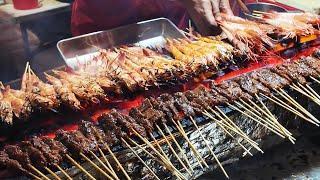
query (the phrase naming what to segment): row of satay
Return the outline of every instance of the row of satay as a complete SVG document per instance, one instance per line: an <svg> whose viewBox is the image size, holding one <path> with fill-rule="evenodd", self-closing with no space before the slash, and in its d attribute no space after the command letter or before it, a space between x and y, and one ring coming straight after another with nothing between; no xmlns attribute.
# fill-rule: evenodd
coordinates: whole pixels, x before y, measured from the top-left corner
<svg viewBox="0 0 320 180"><path fill-rule="evenodd" d="M242 75L217 85L213 83L208 88L201 86L195 89L184 92L178 92L171 95L166 93L156 98L151 97L144 100L140 106L131 108L128 115L113 110L100 116L97 124L86 121L80 121L78 130L74 131L57 130L55 139L34 137L17 145L6 145L0 153L0 167L18 173L25 173L32 171L28 165L31 164L40 170L46 167L56 169L56 165L60 165L68 160L64 156L68 154L80 162L81 160L80 152L91 157L91 152L98 153L98 149L102 149L103 152L107 152L106 147L114 147L122 144L121 138L125 139L137 135L148 138L150 133L154 132L156 125L163 127L164 124L171 125L188 117L194 117L203 116L204 111L208 112L211 107L227 105L240 99L245 101L249 99L254 99L256 94L261 93L267 95L271 93L276 89L284 89L289 85L297 82L305 84L310 80L309 77L314 77L318 78L320 75L320 59L311 56L303 59L296 62L288 63L269 68L262 69ZM319 51L316 55L320 55Z"/></svg>
<svg viewBox="0 0 320 180"><path fill-rule="evenodd" d="M72 73L64 71L53 71L54 75L46 74L48 83L42 82L33 72L28 65L22 79L22 85L20 90L11 89L10 87L2 87L2 91L0 91L0 119L7 124L12 124L14 118L25 120L29 118L33 112L37 112L58 111L62 106L74 110L80 110L87 105L98 104L101 102L108 102L109 97L116 94L122 94L125 92L132 92L146 89L151 86L167 85L176 82L186 81L192 78L198 77L203 72L216 72L219 65L232 61L233 50L232 46L224 42L204 37L202 37L195 41L185 40L168 40L168 50L174 55L175 59L169 59L154 51L137 47L130 47L113 50L102 50L98 56L88 63L83 65L76 71Z"/></svg>

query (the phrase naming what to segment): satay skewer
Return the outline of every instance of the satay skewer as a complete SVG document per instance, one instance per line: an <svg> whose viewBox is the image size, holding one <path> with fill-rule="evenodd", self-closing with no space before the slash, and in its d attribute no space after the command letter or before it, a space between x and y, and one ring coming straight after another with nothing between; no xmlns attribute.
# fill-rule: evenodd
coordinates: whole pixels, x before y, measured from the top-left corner
<svg viewBox="0 0 320 180"><path fill-rule="evenodd" d="M116 163L119 167L125 176L128 180L131 180L130 176L128 175L124 168L119 161L110 148L106 143L105 146L107 149L110 155L112 156Z"/></svg>
<svg viewBox="0 0 320 180"><path fill-rule="evenodd" d="M161 129L157 124L156 127L160 133L160 134L162 137L163 138L164 138L166 142L169 147L169 148L173 153L175 157L176 157L179 162L190 176L192 176L192 174L181 159L178 155L176 151L174 149L169 141Z"/></svg>
<svg viewBox="0 0 320 180"><path fill-rule="evenodd" d="M205 112L204 115L205 115L216 122L218 126L222 129L223 129L223 131L227 133L231 138L235 140L240 147L244 149L244 151L250 155L251 156L253 156L253 154L240 142L225 128L225 124L224 126L223 123L218 120L210 115L208 112Z"/></svg>
<svg viewBox="0 0 320 180"><path fill-rule="evenodd" d="M161 152L163 156L161 156L165 158L170 165L176 172L178 176L176 176L180 179L186 179L186 177L184 177L184 176L173 164L170 160L166 153L163 150L160 145L158 141L152 134L151 132L150 135L150 136L153 142L155 142L156 145Z"/></svg>
<svg viewBox="0 0 320 180"><path fill-rule="evenodd" d="M221 120L223 121L227 128L231 130L235 133L242 137L245 140L253 147L262 153L264 153L258 146L259 144L254 141L247 136L230 118L226 115L217 107L218 111L222 114L221 115L217 112L213 110L212 110L215 115ZM211 118L215 118L211 116L212 115L210 114L207 115Z"/></svg>
<svg viewBox="0 0 320 180"><path fill-rule="evenodd" d="M30 164L28 164L29 169L30 168L38 174L43 178L47 180L51 180L39 170L37 168Z"/></svg>
<svg viewBox="0 0 320 180"><path fill-rule="evenodd" d="M173 134L171 132L168 126L164 123L162 123L165 128L167 132L170 136L171 138L175 143L175 144L178 148L182 155L184 159L187 163L187 164L193 174L194 171L192 167L190 162L189 161L188 157L186 156L185 152L177 141Z"/></svg>
<svg viewBox="0 0 320 180"><path fill-rule="evenodd" d="M92 161L87 156L82 153L80 153L80 157L81 156L87 161L97 170L105 177L108 179L112 180L115 178L113 178L105 172Z"/></svg>
<svg viewBox="0 0 320 180"><path fill-rule="evenodd" d="M125 144L133 153L143 164L149 171L153 176L154 177L158 180L160 180L160 179L155 173L146 163L138 154L129 144L130 143L127 143L123 138L121 139Z"/></svg>
<svg viewBox="0 0 320 180"><path fill-rule="evenodd" d="M68 180L72 180L72 179L64 169L62 169L59 165L55 164L54 166L62 172L62 174L64 174Z"/></svg>
<svg viewBox="0 0 320 180"><path fill-rule="evenodd" d="M167 158L166 158L158 151L156 149L147 139L143 137L137 132L135 131L137 130L132 129L132 130L137 137L139 137L139 139L143 141L146 145L152 149L163 162L164 164L165 162L166 167L173 173L175 174L178 179L184 178L180 171L177 170ZM157 145L158 145L157 141L155 141Z"/></svg>
<svg viewBox="0 0 320 180"><path fill-rule="evenodd" d="M86 170L77 162L70 156L67 154L66 153L66 157L78 168L83 172L92 180L97 180Z"/></svg>
<svg viewBox="0 0 320 180"><path fill-rule="evenodd" d="M233 109L250 118L251 119L264 127L269 130L281 137L284 138L285 138L284 136L277 131L272 128L271 128L267 125L258 120L247 113L241 110L237 107L229 103L227 103L229 107L230 106Z"/></svg>
<svg viewBox="0 0 320 180"><path fill-rule="evenodd" d="M315 126L316 124L316 123L310 119L306 117L295 109L290 106L286 103L275 96L269 97L263 94L259 94L262 96L266 98L280 106L296 115L310 123L314 124Z"/></svg>
<svg viewBox="0 0 320 180"><path fill-rule="evenodd" d="M214 152L213 151L211 147L210 147L208 142L207 139L206 140L203 134L200 130L198 126L192 116L189 117L189 118L193 124L196 128L200 136L205 143L207 147L217 163L220 168L226 177L229 179L229 177L227 173L223 167L221 163Z"/></svg>
<svg viewBox="0 0 320 180"><path fill-rule="evenodd" d="M57 173L55 173L50 169L48 167L44 167L44 169L48 171L50 175L51 174L55 179L60 180L62 179L60 177L55 174Z"/></svg>
<svg viewBox="0 0 320 180"><path fill-rule="evenodd" d="M103 163L101 159L95 155L96 154L91 151L89 151L92 156L96 158L95 159L105 168L103 169L106 169L108 173L112 175L114 179L119 180L119 179L112 170L108 167L107 166L107 165Z"/></svg>
<svg viewBox="0 0 320 180"><path fill-rule="evenodd" d="M98 150L100 154L106 163L107 167L108 165L109 170L111 170L114 177L114 178L119 180L119 177L118 177L110 163L106 157L106 156L100 148L98 148Z"/></svg>
<svg viewBox="0 0 320 180"><path fill-rule="evenodd" d="M200 165L202 169L204 169L202 165L202 162L207 168L209 167L198 151L194 146L186 134L181 124L181 122L180 124L178 120L178 125L172 118L171 120L176 127L177 129L187 142L189 145L191 149L195 155L196 159L198 160L198 164Z"/></svg>
<svg viewBox="0 0 320 180"><path fill-rule="evenodd" d="M275 89L276 92L282 96L282 97L287 99L287 100L301 111L315 122L318 127L320 122L317 118L316 118L303 107L296 101L283 90L281 88L280 91L279 91Z"/></svg>

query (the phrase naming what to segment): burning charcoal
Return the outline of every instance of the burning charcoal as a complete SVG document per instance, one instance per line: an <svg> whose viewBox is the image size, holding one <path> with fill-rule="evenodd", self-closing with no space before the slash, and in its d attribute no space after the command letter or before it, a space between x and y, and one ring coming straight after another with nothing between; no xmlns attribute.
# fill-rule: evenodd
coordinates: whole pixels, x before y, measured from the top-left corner
<svg viewBox="0 0 320 180"><path fill-rule="evenodd" d="M41 151L34 147L32 145L29 141L23 141L20 146L23 151L27 153L32 163L36 168L41 169L42 169L48 165L46 158L44 156Z"/></svg>

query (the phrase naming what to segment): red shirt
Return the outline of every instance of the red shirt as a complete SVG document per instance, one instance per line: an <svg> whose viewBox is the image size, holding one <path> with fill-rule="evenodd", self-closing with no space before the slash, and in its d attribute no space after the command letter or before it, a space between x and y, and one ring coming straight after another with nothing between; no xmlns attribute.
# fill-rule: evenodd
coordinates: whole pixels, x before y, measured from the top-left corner
<svg viewBox="0 0 320 180"><path fill-rule="evenodd" d="M114 28L119 26L155 18L160 17L165 17L169 19L174 22L177 26L181 28L185 28L187 24L189 18L186 12L184 7L180 4L178 0L75 0L72 8L71 31L74 36L87 33Z"/></svg>

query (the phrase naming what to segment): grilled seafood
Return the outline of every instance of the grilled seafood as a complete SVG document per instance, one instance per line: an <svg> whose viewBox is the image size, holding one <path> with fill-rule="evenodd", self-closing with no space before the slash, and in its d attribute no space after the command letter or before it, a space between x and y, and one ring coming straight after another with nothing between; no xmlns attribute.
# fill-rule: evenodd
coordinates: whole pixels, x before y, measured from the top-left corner
<svg viewBox="0 0 320 180"><path fill-rule="evenodd" d="M70 108L75 110L79 110L81 109L81 105L79 100L77 99L75 95L70 89L63 85L61 81L57 78L53 76L46 74L45 74L47 79L53 86L57 94L59 99L60 99L63 104Z"/></svg>

